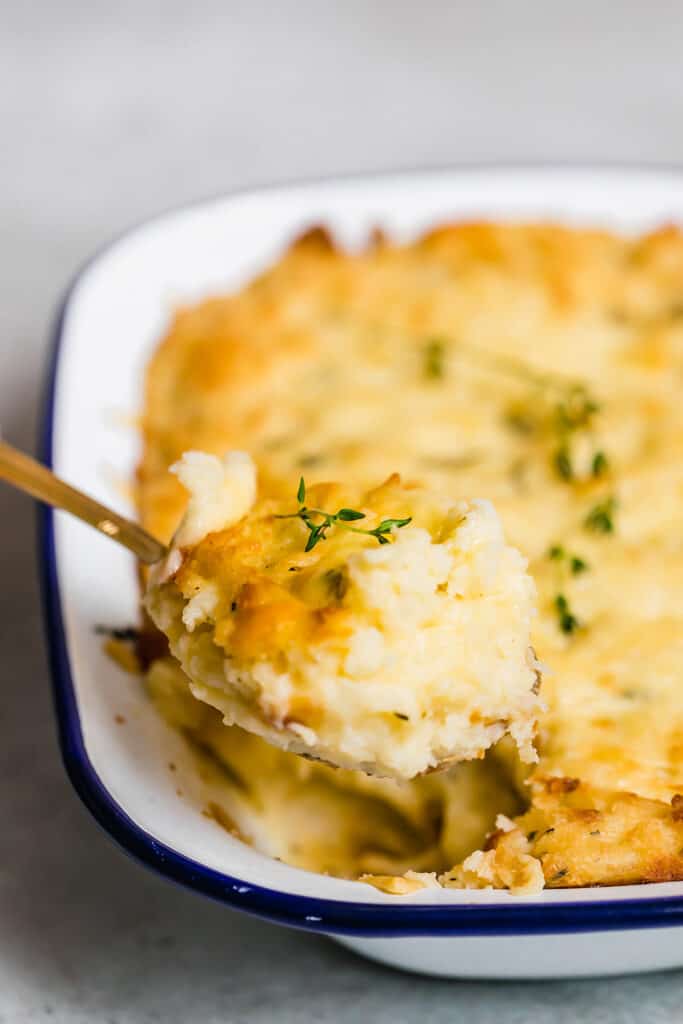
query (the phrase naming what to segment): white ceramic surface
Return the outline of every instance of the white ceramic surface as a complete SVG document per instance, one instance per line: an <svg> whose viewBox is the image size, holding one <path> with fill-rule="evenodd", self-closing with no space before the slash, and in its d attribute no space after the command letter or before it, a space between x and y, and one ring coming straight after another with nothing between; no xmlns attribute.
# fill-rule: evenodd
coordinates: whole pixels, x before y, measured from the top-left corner
<svg viewBox="0 0 683 1024"><path fill-rule="evenodd" d="M683 928L666 927L666 912L683 893L683 883L601 890L552 891L532 898L492 892L425 891L408 898L389 897L370 887L305 872L268 859L230 837L200 813L203 797L180 739L159 720L137 681L121 672L103 653L96 625L135 622L138 593L133 564L126 554L80 523L55 515L56 562L70 671L87 760L67 749L72 776L94 772L113 806L119 806L136 829L139 843L158 844L226 878L224 898L233 903L262 887L273 891L273 917L288 917L274 907L279 897L343 901L346 923L329 930L367 932L341 940L367 955L406 968L463 977L537 977L646 970L683 964ZM400 239L447 218L547 218L635 231L683 219L683 178L670 173L544 169L451 172L362 178L276 188L231 196L165 215L131 232L98 255L77 280L64 311L54 395L53 464L59 474L103 500L129 512L124 493L138 453L133 419L140 404L143 367L175 305L236 287L270 262L297 231L323 221L345 245L358 245L376 223ZM429 935L450 930L442 912L449 908L503 910L486 934ZM367 905L376 905L378 922L385 908L416 906L413 928L429 938L392 937L393 925L368 926ZM619 906L647 905L651 928L618 930ZM520 907L536 908L544 923L520 926L519 932L541 930L542 934L522 935L499 921ZM579 904L589 906L592 916L581 924L583 935L548 913ZM308 905L296 923L326 932L327 912ZM363 923L354 923L353 906L365 907ZM604 906L604 928L595 916L595 905ZM261 896L260 912L270 913L266 896ZM61 700L63 721L74 713L64 709L64 685ZM179 765L177 774L168 773L169 760ZM660 917L651 901L663 901ZM469 931L479 930L471 914ZM165 871L161 853L156 866Z"/></svg>
<svg viewBox="0 0 683 1024"><path fill-rule="evenodd" d="M659 928L615 931L597 931L561 935L499 936L364 938L337 937L339 942L356 952L382 963L405 970L447 978L502 980L525 980L624 975L679 967L683 961L683 928Z"/></svg>

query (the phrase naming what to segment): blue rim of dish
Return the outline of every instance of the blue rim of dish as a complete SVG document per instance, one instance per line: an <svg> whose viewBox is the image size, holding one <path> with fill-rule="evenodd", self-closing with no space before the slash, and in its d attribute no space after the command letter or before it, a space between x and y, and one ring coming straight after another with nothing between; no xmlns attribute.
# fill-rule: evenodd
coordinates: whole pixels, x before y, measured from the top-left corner
<svg viewBox="0 0 683 1024"><path fill-rule="evenodd" d="M54 513L49 507L40 507L38 516L41 593L61 752L67 773L80 798L101 827L130 856L169 879L233 907L281 924L317 932L363 937L456 936L507 936L611 931L683 925L683 896L559 903L460 904L456 905L406 904L400 897L395 904L362 903L303 896L266 888L204 866L160 842L134 822L113 798L93 767L84 744L63 622L54 533ZM65 321L72 296L83 275L117 243L138 230L175 215L234 196L323 183L325 178L244 189L177 207L133 225L101 248L77 271L58 306L53 327L45 382L40 439L40 457L50 469L53 465L53 434L57 375ZM464 173L487 170L520 173L535 171L631 171L637 175L673 172L671 167L627 168L606 164L596 168L583 165L465 165L460 168L431 168L431 173ZM340 176L328 180L361 180L406 174L399 171Z"/></svg>

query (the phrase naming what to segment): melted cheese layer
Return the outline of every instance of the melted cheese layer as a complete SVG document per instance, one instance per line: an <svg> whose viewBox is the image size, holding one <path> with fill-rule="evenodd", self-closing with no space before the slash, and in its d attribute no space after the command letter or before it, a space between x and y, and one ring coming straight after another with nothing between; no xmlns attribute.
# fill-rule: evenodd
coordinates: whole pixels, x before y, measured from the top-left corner
<svg viewBox="0 0 683 1024"><path fill-rule="evenodd" d="M310 482L338 478L366 487L393 471L457 498L480 493L495 503L510 542L526 555L539 592L540 615L532 638L540 659L553 668L543 684L548 709L541 723L540 761L531 778L531 814L542 820L546 840L530 839L549 885L683 877L679 794L683 793L683 695L680 642L683 631L683 460L680 455L683 432L683 236L670 228L639 239L548 225L467 224L441 227L408 246L376 244L356 256L337 251L322 232L313 232L242 292L179 311L149 367L144 418L145 449L139 475L139 504L144 524L167 539L183 512L184 494L167 467L191 447L217 453L240 447L254 455L265 492L282 498L302 471ZM653 845L629 843L628 834L647 834L649 822ZM410 866L439 871L448 866L437 860ZM514 847L511 832L490 841ZM563 847L551 848L551 836L562 833Z"/></svg>

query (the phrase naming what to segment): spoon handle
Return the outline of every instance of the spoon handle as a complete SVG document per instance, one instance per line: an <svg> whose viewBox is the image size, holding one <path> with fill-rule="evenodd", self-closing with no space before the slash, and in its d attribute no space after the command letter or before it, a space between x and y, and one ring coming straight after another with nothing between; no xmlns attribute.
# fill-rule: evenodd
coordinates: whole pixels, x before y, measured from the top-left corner
<svg viewBox="0 0 683 1024"><path fill-rule="evenodd" d="M0 439L0 477L15 487L52 506L66 511L92 526L133 552L142 562L151 564L160 560L167 552L166 547L134 522L122 516L66 483L34 459Z"/></svg>

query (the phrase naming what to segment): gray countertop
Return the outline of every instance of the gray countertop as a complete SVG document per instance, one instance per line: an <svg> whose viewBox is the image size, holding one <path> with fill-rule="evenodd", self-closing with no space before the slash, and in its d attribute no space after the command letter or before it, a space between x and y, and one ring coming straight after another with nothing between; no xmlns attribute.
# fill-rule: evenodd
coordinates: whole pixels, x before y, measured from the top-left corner
<svg viewBox="0 0 683 1024"><path fill-rule="evenodd" d="M222 2L134 1L114 3L46 2L4 5L0 41L0 424L7 439L31 448L50 313L69 276L96 246L130 223L169 205L240 185L341 171L493 160L599 160L683 163L683 96L680 55L683 6L658 0L640 3L446 2ZM0 751L0 1022L56 1021L71 1024L226 1022L482 1022L674 1022L683 1017L683 975L537 984L451 983L402 975L360 960L329 941L241 916L163 881L125 858L95 826L66 781L57 752L35 577L32 511L26 500L0 488L0 616L3 654Z"/></svg>

